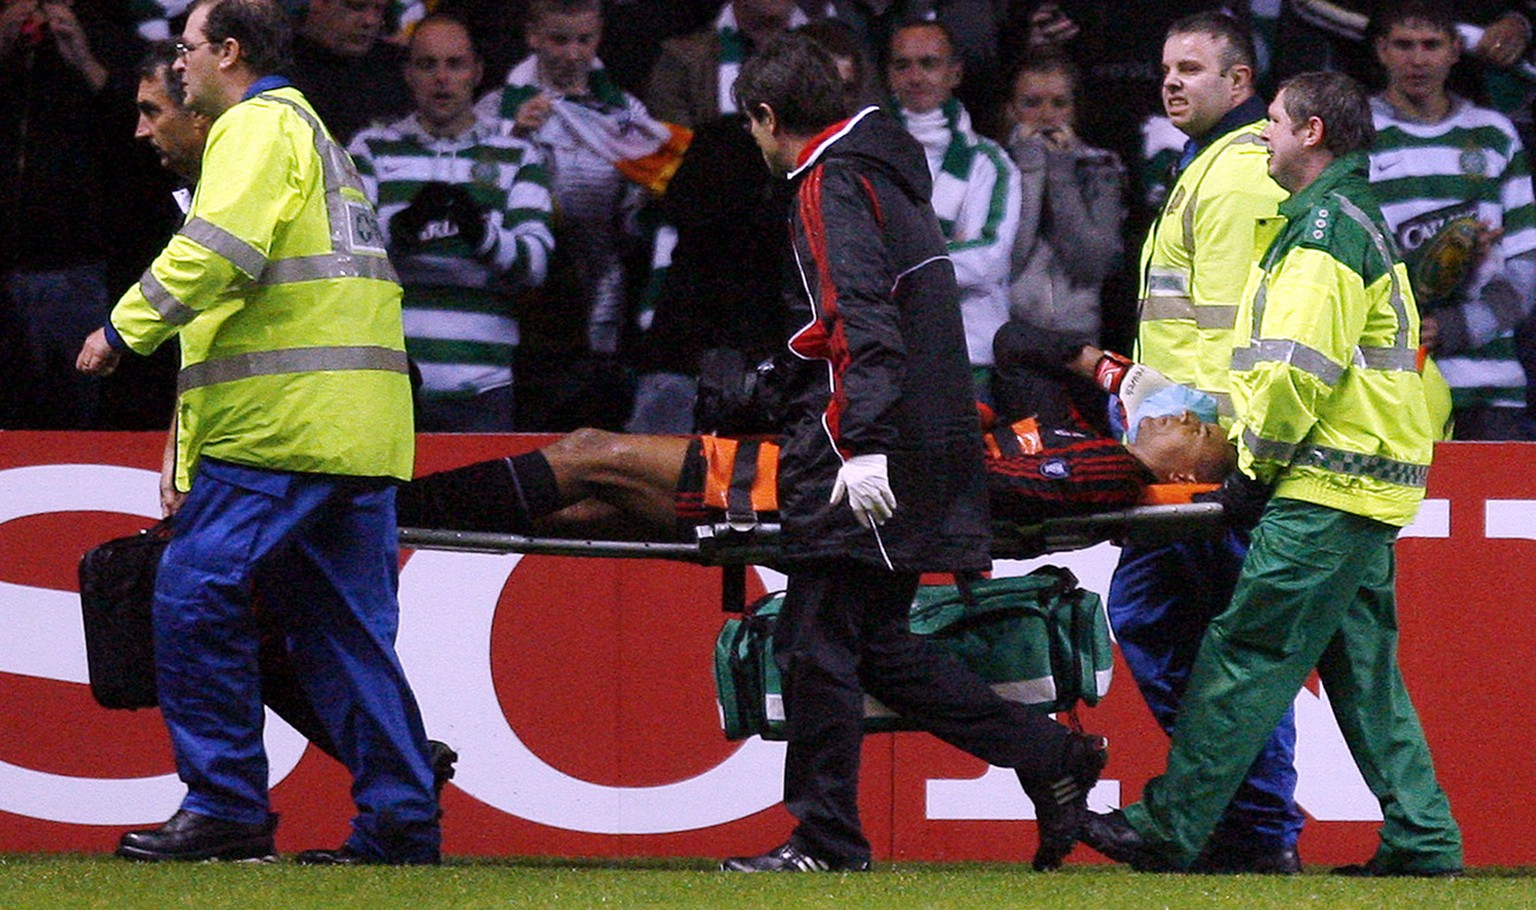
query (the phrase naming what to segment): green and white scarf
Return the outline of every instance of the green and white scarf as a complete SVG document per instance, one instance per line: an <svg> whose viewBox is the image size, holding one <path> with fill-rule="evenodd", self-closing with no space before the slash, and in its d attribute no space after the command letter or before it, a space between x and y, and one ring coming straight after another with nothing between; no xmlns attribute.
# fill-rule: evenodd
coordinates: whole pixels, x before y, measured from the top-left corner
<svg viewBox="0 0 1536 910"><path fill-rule="evenodd" d="M504 120L513 120L522 104L543 91L553 98L552 116L559 119L566 129L583 144L611 163L641 158L654 153L668 141L670 133L665 124L650 117L638 104L631 105L623 92L609 77L599 61L595 61L588 77L589 95L581 97L559 95L540 87L536 56L529 56L510 72L501 96L500 115Z"/></svg>
<svg viewBox="0 0 1536 910"><path fill-rule="evenodd" d="M939 108L929 112L918 114L902 109L893 98L887 106L925 149L934 172L934 183L931 204L939 218L945 234L949 236L964 204L975 151L971 122L968 113L957 99L951 97Z"/></svg>

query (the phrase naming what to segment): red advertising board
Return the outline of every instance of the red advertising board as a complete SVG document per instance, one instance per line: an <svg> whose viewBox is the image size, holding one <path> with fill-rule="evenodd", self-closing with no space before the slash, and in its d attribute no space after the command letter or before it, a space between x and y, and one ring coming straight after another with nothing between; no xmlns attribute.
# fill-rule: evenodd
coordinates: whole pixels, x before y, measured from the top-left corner
<svg viewBox="0 0 1536 910"><path fill-rule="evenodd" d="M720 734L709 662L720 622L719 570L672 563L420 551L402 556L400 652L432 735L460 751L459 773L444 795L446 851L472 855L715 856L761 850L781 841L791 821L778 803L782 746L757 740L729 744ZM67 434L0 432L0 851L107 851L125 829L156 824L173 812L182 793L157 711L101 710L88 695L74 565L90 545L144 527L157 513L158 434ZM1425 509L1400 542L1399 602L1403 667L1465 837L1469 864L1536 865L1536 846L1525 834L1536 815L1536 795L1524 786L1528 731L1536 728L1536 709L1524 694L1536 689L1536 633L1524 614L1536 574L1536 445L1451 444L1439 449ZM864 823L879 858L1021 860L1034 851L1033 812L1011 777L919 733L868 737L861 794ZM1354 769L1316 681L1297 696L1299 801L1310 817L1301 847L1309 863L1360 861L1371 851L1380 810ZM275 719L267 729L281 850L334 845L345 837L350 809L344 772ZM1167 746L1121 666L1111 695L1082 722L1112 739L1112 763L1091 801L1101 808L1129 802L1162 766ZM419 469L432 470L531 448L538 437L421 437ZM1116 551L1103 545L1042 560L1071 567L1090 589L1104 592ZM783 583L766 570L748 580L752 592ZM1026 572L1036 563L998 563L998 573ZM1072 861L1097 861L1085 848Z"/></svg>

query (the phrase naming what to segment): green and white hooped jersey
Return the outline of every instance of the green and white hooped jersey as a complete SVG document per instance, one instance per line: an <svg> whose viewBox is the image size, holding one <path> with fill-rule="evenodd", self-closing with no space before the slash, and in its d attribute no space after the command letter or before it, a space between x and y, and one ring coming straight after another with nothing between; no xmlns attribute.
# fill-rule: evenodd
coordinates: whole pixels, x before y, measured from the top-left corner
<svg viewBox="0 0 1536 910"><path fill-rule="evenodd" d="M350 148L366 190L377 206L381 225L388 238L391 219L409 205L423 186L432 181L464 186L488 216L487 242L477 251L456 235L427 240L420 252L394 260L404 289L404 324L407 349L423 374L422 394L431 397L467 397L512 383L512 356L520 338L513 309L518 291L542 284L554 243L550 225L552 208L547 168L536 147L501 132L496 121L483 119L456 138L436 138L425 132L412 115L387 126L367 128L355 137Z"/></svg>
<svg viewBox="0 0 1536 910"><path fill-rule="evenodd" d="M1389 103L1379 96L1370 99L1378 139L1370 152L1370 183L1399 251L1407 261L1449 221L1468 215L1505 232L1455 300L1440 304L1463 309L1471 337L1480 344L1469 351L1435 359L1452 389L1456 407L1489 405L1524 407L1526 378L1515 355L1512 327L1479 302L1479 292L1489 281L1507 275L1506 260L1536 251L1536 212L1527 157L1513 126L1505 116L1452 95L1452 113L1439 123L1427 124L1401 118ZM1438 308L1432 302L1424 301L1428 313Z"/></svg>

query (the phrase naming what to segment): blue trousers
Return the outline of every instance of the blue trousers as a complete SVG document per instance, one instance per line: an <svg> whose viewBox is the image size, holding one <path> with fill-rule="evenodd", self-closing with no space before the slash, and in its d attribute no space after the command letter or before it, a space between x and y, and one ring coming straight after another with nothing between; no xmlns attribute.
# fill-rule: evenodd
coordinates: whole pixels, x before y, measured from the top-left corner
<svg viewBox="0 0 1536 910"><path fill-rule="evenodd" d="M1161 547L1124 547L1112 580L1106 610L1124 658L1158 724L1171 735L1194 661L1211 620L1229 607L1247 550L1246 543L1230 532L1215 540L1188 540ZM1294 847L1304 820L1293 799L1297 778L1294 766L1295 731L1294 712L1288 709L1254 762L1210 838L1211 850Z"/></svg>
<svg viewBox="0 0 1536 910"><path fill-rule="evenodd" d="M358 811L347 846L366 856L393 862L422 862L438 857L438 815L422 720L393 647L398 623L397 580L398 562L393 487L387 480L262 470L204 458L180 513L157 578L154 611L158 695L181 777L189 789L182 808L198 814L248 823L265 822L269 815L258 653L260 631L251 607L252 583L260 572L262 609L284 631L294 668L354 780L352 792Z"/></svg>

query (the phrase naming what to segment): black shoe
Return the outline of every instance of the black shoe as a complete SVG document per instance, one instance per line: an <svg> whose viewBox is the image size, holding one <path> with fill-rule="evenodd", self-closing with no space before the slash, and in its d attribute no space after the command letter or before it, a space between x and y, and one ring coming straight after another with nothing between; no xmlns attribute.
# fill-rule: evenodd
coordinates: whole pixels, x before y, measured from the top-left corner
<svg viewBox="0 0 1536 910"><path fill-rule="evenodd" d="M179 810L159 828L126 832L120 839L116 855L126 859L140 861L189 861L220 860L269 862L275 859L273 834L279 817L273 813L265 823L242 823Z"/></svg>
<svg viewBox="0 0 1536 910"><path fill-rule="evenodd" d="M1046 871L1058 868L1077 842L1079 829L1088 815L1087 798L1108 761L1107 740L1100 736L1074 732L1068 736L1060 777L1048 782L1026 782L1020 778L1026 794L1035 806L1038 827L1039 845L1032 861L1032 867L1037 871Z"/></svg>
<svg viewBox="0 0 1536 910"><path fill-rule="evenodd" d="M434 740L428 740L430 765L433 773L433 790L440 804L443 790L449 780L455 776L455 764L459 758L458 753L445 743Z"/></svg>
<svg viewBox="0 0 1536 910"><path fill-rule="evenodd" d="M720 866L720 871L745 872L866 872L872 868L868 860L849 862L823 859L806 853L789 841L767 853L750 857L735 857L724 860Z"/></svg>
<svg viewBox="0 0 1536 910"><path fill-rule="evenodd" d="M313 849L300 852L294 858L294 862L301 865L351 866L366 865L439 865L440 859L435 855L429 858L392 861L355 852L348 844L335 849Z"/></svg>
<svg viewBox="0 0 1536 910"><path fill-rule="evenodd" d="M1297 850L1293 847L1282 847L1263 845L1241 845L1228 843L1217 846L1209 844L1189 867L1187 871L1198 874L1254 874L1293 875L1301 873L1302 865Z"/></svg>
<svg viewBox="0 0 1536 910"><path fill-rule="evenodd" d="M1116 810L1106 814L1089 812L1080 833L1081 840L1100 853L1117 862L1128 864L1137 871L1150 872L1179 871L1176 867L1154 851L1126 819L1122 811Z"/></svg>
<svg viewBox="0 0 1536 910"><path fill-rule="evenodd" d="M1400 877L1445 878L1458 877L1464 873L1461 867L1442 869L1416 869L1408 867L1391 867L1380 863L1374 858L1363 864L1352 864L1336 867L1332 870L1333 874L1350 877Z"/></svg>

